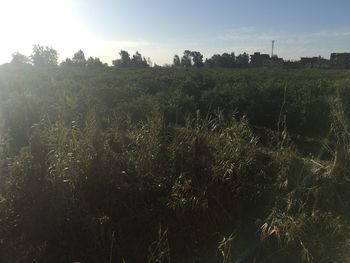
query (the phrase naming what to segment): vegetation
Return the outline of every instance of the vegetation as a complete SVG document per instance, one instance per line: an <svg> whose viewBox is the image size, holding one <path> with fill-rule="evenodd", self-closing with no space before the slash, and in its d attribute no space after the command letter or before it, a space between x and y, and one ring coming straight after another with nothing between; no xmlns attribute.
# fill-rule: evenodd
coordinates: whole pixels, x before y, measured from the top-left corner
<svg viewBox="0 0 350 263"><path fill-rule="evenodd" d="M173 61L173 66L176 67L186 67L184 68L193 67L200 68L204 66L211 68L215 67L216 68L245 68L249 67L249 55L246 53L241 54L236 57L234 53L229 54L224 52L222 55L216 54L211 57L212 58L207 59L203 63L203 55L197 51L193 51L185 50L181 59L178 55L175 55Z"/></svg>
<svg viewBox="0 0 350 263"><path fill-rule="evenodd" d="M93 58L86 60L82 51L57 67L57 54L50 49L39 47L31 58L34 66L21 54L14 54L12 63L0 67L0 143L1 170L0 177L0 262L249 262L349 262L350 191L349 156L350 80L348 71L221 69L202 67L201 55L189 51L184 54L185 58L174 57L178 67L166 68L148 68L138 52L132 58L122 51L121 59L115 61L115 67L107 67ZM180 67L194 62L197 68Z"/></svg>

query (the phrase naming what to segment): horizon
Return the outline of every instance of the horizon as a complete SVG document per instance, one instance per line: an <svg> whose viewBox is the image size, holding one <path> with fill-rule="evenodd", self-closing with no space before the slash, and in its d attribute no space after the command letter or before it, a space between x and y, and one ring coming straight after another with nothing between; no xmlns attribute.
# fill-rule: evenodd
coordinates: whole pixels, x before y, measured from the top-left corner
<svg viewBox="0 0 350 263"><path fill-rule="evenodd" d="M215 54L229 53L233 52L237 55L244 52L251 54L255 52L271 54L271 41L275 40L275 54L287 60L297 60L305 56L309 57L320 56L328 58L332 52L350 52L350 23L347 18L347 11L350 7L350 3L340 0L327 3L312 0L307 3L296 1L292 3L283 3L273 0L261 4L258 0L240 1L233 1L224 0L214 3L210 1L187 1L181 0L174 3L169 1L151 0L146 3L134 0L124 2L119 0L89 1L50 0L52 1L34 0L30 2L22 0L0 0L0 32L2 32L2 43L0 51L0 65L10 61L12 53L17 52L29 56L33 45L38 44L52 47L58 51L60 61L70 58L81 48L87 56L98 57L104 62L110 65L111 61L119 57L119 51L123 49L132 54L138 51L158 65L171 64L175 54L181 55L185 49L199 51L207 58Z"/></svg>

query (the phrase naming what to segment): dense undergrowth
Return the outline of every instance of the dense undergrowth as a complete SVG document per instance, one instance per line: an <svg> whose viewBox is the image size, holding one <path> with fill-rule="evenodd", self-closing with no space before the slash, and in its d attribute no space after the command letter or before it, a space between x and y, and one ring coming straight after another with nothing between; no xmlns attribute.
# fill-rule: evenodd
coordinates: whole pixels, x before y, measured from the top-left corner
<svg viewBox="0 0 350 263"><path fill-rule="evenodd" d="M265 262L347 262L349 258L350 219L349 134L350 77L348 71L297 71L162 69L132 70L63 68L41 69L29 66L19 67L9 65L0 67L1 152L0 201L0 262Z"/></svg>

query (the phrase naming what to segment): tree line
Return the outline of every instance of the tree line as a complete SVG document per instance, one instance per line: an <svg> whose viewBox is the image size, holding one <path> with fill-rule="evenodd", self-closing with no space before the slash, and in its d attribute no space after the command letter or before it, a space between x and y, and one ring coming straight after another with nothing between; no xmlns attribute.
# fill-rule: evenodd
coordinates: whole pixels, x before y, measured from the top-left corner
<svg viewBox="0 0 350 263"><path fill-rule="evenodd" d="M28 57L18 52L12 53L12 59L10 63L14 65L31 65L39 67L51 67L55 66L70 67L86 67L91 68L102 67L106 67L109 65L107 63L103 63L99 58L95 57L90 57L86 59L84 52L82 50L78 50L73 56L72 58L67 58L59 64L58 61L58 52L51 47L38 45L34 45L32 50L32 54ZM120 68L146 68L151 66L152 64L151 60L148 57L147 61L138 51L131 57L129 53L124 50L119 51L120 58L112 61L113 66Z"/></svg>
<svg viewBox="0 0 350 263"><path fill-rule="evenodd" d="M34 45L33 48L32 53L29 57L22 54L18 52L12 53L12 59L10 63L16 65L32 65L38 67L54 67L59 65L58 60L58 54L57 50L56 50L51 47L38 45ZM74 54L73 58L66 58L62 63L61 61L60 66L68 66L91 67L98 67L107 66L107 63L102 63L100 59L96 57L89 57L87 60L84 53L81 49Z"/></svg>
<svg viewBox="0 0 350 263"><path fill-rule="evenodd" d="M249 55L246 53L240 54L237 56L235 56L235 53L223 53L222 55L218 54L213 55L212 57L203 61L203 55L197 51L193 51L185 50L181 58L176 54L173 59L173 67L195 67L200 68L205 66L210 68L214 67L231 68L240 67L238 68L249 67Z"/></svg>
<svg viewBox="0 0 350 263"><path fill-rule="evenodd" d="M83 51L79 50L74 54L72 58L67 58L59 64L58 59L58 51L51 47L38 45L34 45L30 56L26 56L18 52L12 53L12 59L10 63L16 65L31 65L41 67L50 67L55 66L70 67L72 66L92 68L101 67L107 67L108 63L104 63L97 57L91 57L86 58ZM182 56L174 55L173 62L170 66L178 68L187 68L191 67L198 68L205 67L240 68L249 67L249 56L246 52L235 57L235 53L230 53L216 54L211 57L204 60L202 52L185 50ZM157 67L157 64L153 64L150 58L145 58L138 50L132 56L128 51L122 50L119 53L119 58L112 61L112 66L119 68L146 68L154 66Z"/></svg>

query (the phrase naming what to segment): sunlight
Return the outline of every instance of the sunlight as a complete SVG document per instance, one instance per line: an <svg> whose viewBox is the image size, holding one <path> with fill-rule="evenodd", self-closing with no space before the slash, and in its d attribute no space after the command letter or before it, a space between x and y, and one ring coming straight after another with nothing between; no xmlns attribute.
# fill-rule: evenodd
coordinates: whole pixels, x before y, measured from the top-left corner
<svg viewBox="0 0 350 263"><path fill-rule="evenodd" d="M37 0L28 1L26 0L0 0L0 36L1 40L0 59L7 57L12 53L17 51L29 54L33 44L39 44L53 46L57 48L63 48L67 46L72 46L73 43L82 38L83 31L77 20L78 17L74 9L73 2L66 0L51 0L53 1Z"/></svg>
<svg viewBox="0 0 350 263"><path fill-rule="evenodd" d="M218 263L247 262L296 263L313 262L350 263L350 105L350 0L319 1L229 0L0 0L0 263L24 262L77 263L123 262L127 263L212 262Z"/></svg>

